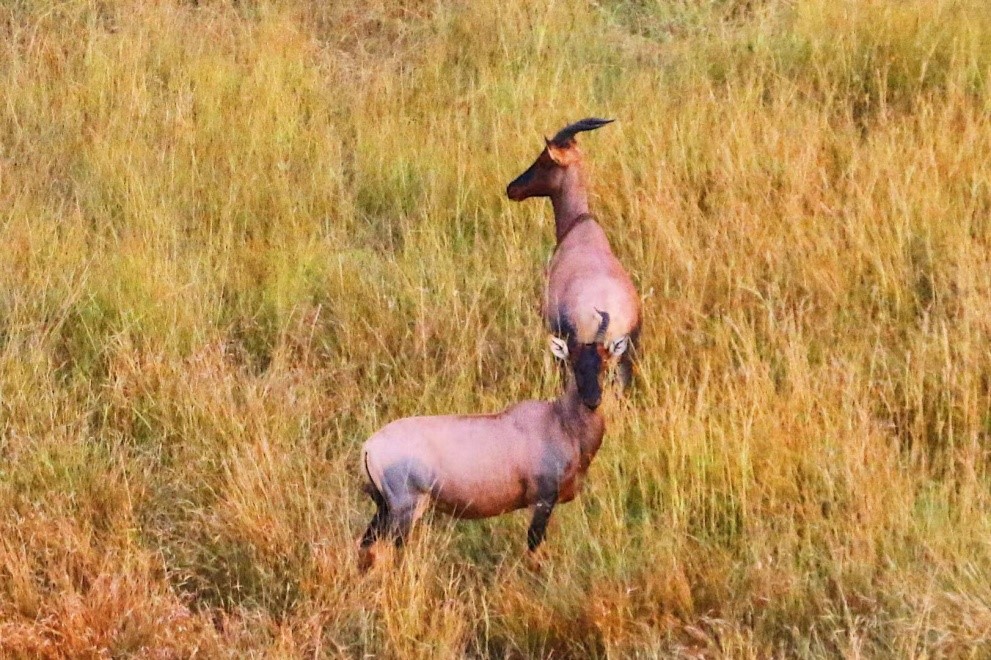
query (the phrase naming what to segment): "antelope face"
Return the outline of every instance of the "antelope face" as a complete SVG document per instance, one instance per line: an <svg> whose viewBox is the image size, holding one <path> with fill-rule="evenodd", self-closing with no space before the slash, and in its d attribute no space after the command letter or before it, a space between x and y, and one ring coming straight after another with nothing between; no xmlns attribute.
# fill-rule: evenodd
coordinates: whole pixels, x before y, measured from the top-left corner
<svg viewBox="0 0 991 660"><path fill-rule="evenodd" d="M568 145L562 146L557 145L546 139L546 144L545 148L531 166L508 185L506 191L508 198L514 201L520 201L532 197L545 197L552 196L561 189L566 168L578 160L579 154L573 139Z"/></svg>
<svg viewBox="0 0 991 660"><path fill-rule="evenodd" d="M602 392L599 378L605 363L604 356L605 350L601 344L581 344L577 346L571 364L574 371L579 394L584 404L592 410L596 409L601 403Z"/></svg>
<svg viewBox="0 0 991 660"><path fill-rule="evenodd" d="M602 392L600 377L610 357L619 357L627 348L629 339L625 336L607 343L595 342L586 344L574 342L571 348L567 340L551 336L550 341L551 351L557 358L566 362L573 372L579 396L585 406L591 410L597 409L601 402Z"/></svg>

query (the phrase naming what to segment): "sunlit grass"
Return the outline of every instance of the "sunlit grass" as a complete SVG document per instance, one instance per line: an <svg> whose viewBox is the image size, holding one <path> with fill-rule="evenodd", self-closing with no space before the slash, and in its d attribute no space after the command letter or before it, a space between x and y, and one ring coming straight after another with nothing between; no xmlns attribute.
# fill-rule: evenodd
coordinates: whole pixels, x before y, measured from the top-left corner
<svg viewBox="0 0 991 660"><path fill-rule="evenodd" d="M463 657L987 655L991 625L991 528L987 445L991 428L991 95L991 15L978 0L719 1L485 2L80 2L7 2L0 11L0 413L0 649L12 657L114 655ZM360 489L359 446L381 424L405 414L496 411L519 399L553 397L559 386L538 316L541 274L554 240L548 204L507 202L503 189L562 124L589 115L616 117L618 122L584 138L594 209L645 298L644 361L631 398L606 400L607 436L580 498L554 512L540 573L523 562L525 515L457 525L439 517L420 528L403 555L359 577L353 544L373 511Z"/></svg>

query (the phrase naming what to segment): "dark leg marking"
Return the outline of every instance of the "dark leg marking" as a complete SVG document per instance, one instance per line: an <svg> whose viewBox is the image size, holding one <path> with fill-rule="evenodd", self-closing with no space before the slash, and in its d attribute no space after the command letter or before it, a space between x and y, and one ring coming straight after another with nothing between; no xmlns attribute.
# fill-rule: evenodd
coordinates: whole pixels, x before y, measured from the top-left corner
<svg viewBox="0 0 991 660"><path fill-rule="evenodd" d="M544 480L539 480L537 486L538 492L532 520L527 533L527 542L528 550L532 552L541 544L544 539L548 522L553 509L558 499L558 485L556 481Z"/></svg>
<svg viewBox="0 0 991 660"><path fill-rule="evenodd" d="M383 494L379 490L372 479L368 468L366 455L365 460L365 467L369 481L364 487L364 492L369 495L376 505L376 511L364 533L361 538L359 548L367 548L372 545L385 529L388 518L389 508L388 502Z"/></svg>
<svg viewBox="0 0 991 660"><path fill-rule="evenodd" d="M389 533L393 537L396 547L403 547L411 530L416 510L416 502L395 508L390 515Z"/></svg>
<svg viewBox="0 0 991 660"><path fill-rule="evenodd" d="M383 481L383 490L386 492L389 504L388 533L394 539L397 546L402 546L413 524L421 497L429 495L433 480L428 469L422 463L410 458L401 461L384 470Z"/></svg>
<svg viewBox="0 0 991 660"><path fill-rule="evenodd" d="M369 474L369 482L363 490L372 498L376 505L376 511L361 538L359 542L358 570L363 573L371 567L375 560L372 546L386 529L389 516L389 509L388 502L380 491L376 487Z"/></svg>
<svg viewBox="0 0 991 660"><path fill-rule="evenodd" d="M384 530L388 517L388 513L386 508L380 505L377 509L364 533L361 538L360 543L360 548L368 548L376 541Z"/></svg>
<svg viewBox="0 0 991 660"><path fill-rule="evenodd" d="M527 532L527 546L529 551L534 551L543 542L553 505L545 502L538 502L535 507L533 518Z"/></svg>

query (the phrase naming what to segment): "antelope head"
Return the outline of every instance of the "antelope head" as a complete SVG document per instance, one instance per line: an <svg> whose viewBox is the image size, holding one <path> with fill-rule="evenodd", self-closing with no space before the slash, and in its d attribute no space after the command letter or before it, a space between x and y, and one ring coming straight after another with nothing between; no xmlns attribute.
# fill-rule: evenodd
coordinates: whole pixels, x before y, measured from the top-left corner
<svg viewBox="0 0 991 660"><path fill-rule="evenodd" d="M610 119L586 118L563 128L551 139L545 138L545 147L538 157L528 169L512 181L507 187L507 197L514 201L520 201L532 197L551 197L561 189L568 169L581 162L581 153L574 136L579 132L594 130L614 121Z"/></svg>
<svg viewBox="0 0 991 660"><path fill-rule="evenodd" d="M621 356L628 349L629 337L625 336L603 343L604 334L609 322L609 313L600 312L602 319L599 329L593 341L589 343L580 343L573 339L573 335L567 339L550 336L550 346L552 354L569 365L576 383L578 394L583 404L591 410L597 409L601 402L602 391L600 377L609 359Z"/></svg>

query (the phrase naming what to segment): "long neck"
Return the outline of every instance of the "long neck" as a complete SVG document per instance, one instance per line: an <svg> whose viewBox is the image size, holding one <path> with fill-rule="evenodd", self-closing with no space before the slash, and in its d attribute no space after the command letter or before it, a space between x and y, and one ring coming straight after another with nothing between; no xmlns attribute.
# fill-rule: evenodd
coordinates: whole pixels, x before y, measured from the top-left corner
<svg viewBox="0 0 991 660"><path fill-rule="evenodd" d="M562 185L555 193L550 196L555 218L556 238L559 243L574 224L581 216L589 213L588 198L580 161L566 168Z"/></svg>
<svg viewBox="0 0 991 660"><path fill-rule="evenodd" d="M600 445L604 431L604 420L601 414L596 410L592 410L584 405L579 395L576 381L573 375L568 374L566 389L557 400L557 408L559 412L562 426L568 434L577 439L584 464L588 463L597 451Z"/></svg>

